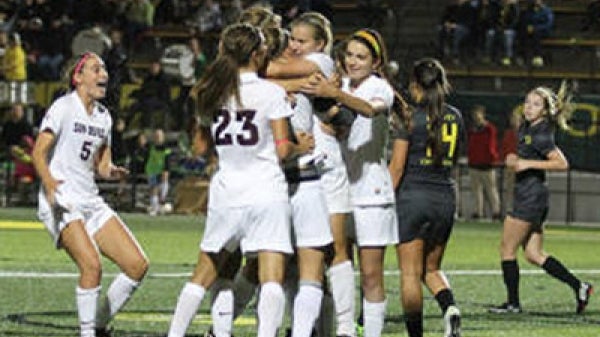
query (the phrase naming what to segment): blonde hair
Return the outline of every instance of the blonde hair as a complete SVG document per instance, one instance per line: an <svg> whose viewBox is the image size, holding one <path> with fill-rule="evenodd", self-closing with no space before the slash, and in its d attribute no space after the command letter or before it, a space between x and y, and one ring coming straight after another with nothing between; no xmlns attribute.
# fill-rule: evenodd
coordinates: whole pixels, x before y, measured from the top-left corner
<svg viewBox="0 0 600 337"><path fill-rule="evenodd" d="M572 101L572 90L567 80L563 80L558 91L556 93L551 89L549 87L541 86L534 88L531 92L535 93L543 99L545 107L549 120L558 125L561 129L566 130L570 129L568 122L575 108L575 105Z"/></svg>

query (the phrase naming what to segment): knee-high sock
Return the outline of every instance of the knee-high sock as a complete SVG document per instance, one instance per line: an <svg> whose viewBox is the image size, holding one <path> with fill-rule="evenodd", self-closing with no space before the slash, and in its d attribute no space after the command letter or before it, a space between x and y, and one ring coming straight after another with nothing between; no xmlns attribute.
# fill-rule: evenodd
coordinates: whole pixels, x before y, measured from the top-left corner
<svg viewBox="0 0 600 337"><path fill-rule="evenodd" d="M383 329L386 307L386 301L380 302L369 302L365 299L363 300L364 314L364 337L380 337Z"/></svg>
<svg viewBox="0 0 600 337"><path fill-rule="evenodd" d="M404 313L405 324L409 337L423 337L423 319L422 312L416 312L412 313Z"/></svg>
<svg viewBox="0 0 600 337"><path fill-rule="evenodd" d="M233 320L235 320L238 316L242 314L248 304L252 299L256 292L257 284L252 283L245 277L241 271L235 276L233 287L234 297L234 301Z"/></svg>
<svg viewBox="0 0 600 337"><path fill-rule="evenodd" d="M165 202L167 196L169 191L169 181L165 181L161 183L160 188L159 194L160 200L161 202Z"/></svg>
<svg viewBox="0 0 600 337"><path fill-rule="evenodd" d="M354 272L351 261L347 261L333 266L327 272L329 278L331 293L332 293L336 314L337 324L336 335L344 335L352 337L356 335L354 323L355 309L355 281Z"/></svg>
<svg viewBox="0 0 600 337"><path fill-rule="evenodd" d="M511 304L516 305L520 305L519 296L519 269L518 264L516 260L503 260L502 263L502 269L504 282L507 289L508 301Z"/></svg>
<svg viewBox="0 0 600 337"><path fill-rule="evenodd" d="M577 292L581 285L581 281L576 277L559 261L550 255L542 265L542 268L549 274L555 278L569 285L573 290Z"/></svg>
<svg viewBox="0 0 600 337"><path fill-rule="evenodd" d="M96 318L96 308L101 287L91 288L85 289L78 287L76 289L76 300L80 329L80 337L91 337L95 336Z"/></svg>
<svg viewBox="0 0 600 337"><path fill-rule="evenodd" d="M114 316L125 304L141 283L130 278L123 273L119 273L115 278L111 284L105 296L98 307L96 318L97 321L96 326L100 328L105 328L108 323Z"/></svg>
<svg viewBox="0 0 600 337"><path fill-rule="evenodd" d="M292 337L310 337L316 320L319 315L323 295L323 291L320 283L311 281L301 280L299 283L299 289L294 301L292 333Z"/></svg>
<svg viewBox="0 0 600 337"><path fill-rule="evenodd" d="M440 291L434 296L439 305L442 312L442 317L445 313L449 306L454 305L455 305L455 300L451 289L447 288Z"/></svg>
<svg viewBox="0 0 600 337"><path fill-rule="evenodd" d="M215 291L219 291L215 295L211 308L212 324L212 330L215 337L230 337L231 335L233 320L234 295L231 287L223 287Z"/></svg>
<svg viewBox="0 0 600 337"><path fill-rule="evenodd" d="M275 337L278 329L282 323L285 306L285 297L282 286L278 283L274 282L268 282L261 285L261 286L257 311L258 319L258 332L257 337Z"/></svg>
<svg viewBox="0 0 600 337"><path fill-rule="evenodd" d="M184 337L185 333L196 313L200 305L206 291L204 287L190 282L186 283L179 296L178 300L169 330L168 337Z"/></svg>

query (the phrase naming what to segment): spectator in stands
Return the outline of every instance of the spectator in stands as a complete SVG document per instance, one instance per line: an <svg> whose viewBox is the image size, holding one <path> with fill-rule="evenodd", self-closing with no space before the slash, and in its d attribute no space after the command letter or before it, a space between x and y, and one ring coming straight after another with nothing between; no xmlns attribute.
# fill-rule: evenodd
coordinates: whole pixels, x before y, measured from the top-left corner
<svg viewBox="0 0 600 337"><path fill-rule="evenodd" d="M477 52L480 52L480 47L485 46L486 35L488 31L494 28L500 14L500 6L498 0L480 0L477 9L477 18L475 27L472 33L474 42L478 48ZM487 50L483 50L486 52L481 60L485 63L491 63L491 55L487 55Z"/></svg>
<svg viewBox="0 0 600 337"><path fill-rule="evenodd" d="M119 166L127 167L129 163L128 151L124 137L126 127L125 120L120 117L116 119L114 127L112 133L112 148L111 146L113 162ZM121 197L124 193L126 182L126 177L122 177L119 181L119 186L117 192L117 197Z"/></svg>
<svg viewBox="0 0 600 337"><path fill-rule="evenodd" d="M49 17L44 27L40 34L38 47L37 68L41 80L48 81L56 81L60 79L60 74L66 54L69 49L68 42L68 32L61 18L59 17Z"/></svg>
<svg viewBox="0 0 600 337"><path fill-rule="evenodd" d="M129 0L125 10L125 30L129 49L135 51L139 43L143 33L153 26L154 12L154 6L150 0Z"/></svg>
<svg viewBox="0 0 600 337"><path fill-rule="evenodd" d="M27 81L26 54L21 44L20 35L15 32L8 35L8 46L4 55L1 69L4 74L5 81Z"/></svg>
<svg viewBox="0 0 600 337"><path fill-rule="evenodd" d="M533 67L540 67L544 66L544 61L542 56L541 43L542 39L546 38L551 34L554 24L554 14L551 8L543 2L545 0L528 0L527 7L520 17L519 29L518 33L519 37L519 42L522 56L525 62L530 62Z"/></svg>
<svg viewBox="0 0 600 337"><path fill-rule="evenodd" d="M144 132L140 132L136 137L135 146L131 154L130 169L133 174L135 179L137 180L139 176L145 173L145 168L148 155L148 143L147 138Z"/></svg>
<svg viewBox="0 0 600 337"><path fill-rule="evenodd" d="M132 78L136 77L131 74L132 70L127 66L128 56L126 49L122 42L123 34L121 30L115 27L110 30L110 36L111 46L104 51L102 57L106 63L106 67L109 74L109 80L107 86L107 92L106 97L103 102L115 116L120 115L121 83L134 79Z"/></svg>
<svg viewBox="0 0 600 337"><path fill-rule="evenodd" d="M493 2L497 4L489 22L490 24L485 32L485 40L484 44L485 52L485 61L489 61L494 60L497 55L496 51L498 44L502 46L501 64L506 66L511 65L514 54L514 44L519 17L519 6L516 0L498 0Z"/></svg>
<svg viewBox="0 0 600 337"><path fill-rule="evenodd" d="M513 111L509 115L509 123L508 127L504 129L500 150L500 157L504 165L503 172L503 203L504 213L513 210L513 198L515 179L515 172L507 168L507 157L509 153L517 153L517 145L518 139L517 134L521 121L521 114Z"/></svg>
<svg viewBox="0 0 600 337"><path fill-rule="evenodd" d="M178 140L179 162L180 167L185 174L189 173L197 175L202 175L207 164L206 154L207 155L209 151L207 142L201 142L195 141L196 138L201 136L202 131L198 117L194 116L189 119L185 131L180 133Z"/></svg>
<svg viewBox="0 0 600 337"><path fill-rule="evenodd" d="M157 125L157 120L163 119L164 125L166 125L170 112L171 103L170 98L170 82L167 76L163 71L160 60L156 59L151 63L149 72L141 84L140 88L130 94L136 101L132 104L131 109L134 114L141 114L141 119L142 127L148 127L153 128Z"/></svg>
<svg viewBox="0 0 600 337"><path fill-rule="evenodd" d="M153 217L160 213L170 212L170 207L166 200L169 190L169 173L170 169L169 162L169 158L171 154L171 149L166 145L164 131L161 129L155 129L152 143L149 147L145 167L145 172L150 188L150 204L147 212Z"/></svg>
<svg viewBox="0 0 600 337"><path fill-rule="evenodd" d="M36 175L32 163L31 152L33 148L34 134L33 127L26 118L24 112L24 106L19 103L12 105L8 120L3 124L0 144L6 148L8 156L12 159L14 166L14 170L10 185L19 191L20 187L33 182Z"/></svg>
<svg viewBox="0 0 600 337"><path fill-rule="evenodd" d="M595 26L598 29L600 29L600 0L590 0L587 6L586 11L586 17L582 26L581 30L586 31Z"/></svg>
<svg viewBox="0 0 600 337"><path fill-rule="evenodd" d="M497 186L495 167L498 163L497 134L497 130L495 126L486 119L486 108L481 105L476 105L471 112L471 119L472 125L468 132L468 159L469 173L472 191L475 198L475 210L473 213L473 219L480 219L484 217L484 200L487 199L490 203L492 214L492 219L496 220L500 220L500 201Z"/></svg>
<svg viewBox="0 0 600 337"><path fill-rule="evenodd" d="M438 28L439 40L439 52L442 57L452 57L454 63L460 63L460 50L463 43L470 35L476 22L477 14L477 10L470 0L450 0L451 2L445 9L442 18L441 23Z"/></svg>
<svg viewBox="0 0 600 337"><path fill-rule="evenodd" d="M201 6L197 10L194 15L191 22L189 24L196 29L202 34L210 32L218 32L223 26L223 19L222 14L219 3L213 0L204 0Z"/></svg>

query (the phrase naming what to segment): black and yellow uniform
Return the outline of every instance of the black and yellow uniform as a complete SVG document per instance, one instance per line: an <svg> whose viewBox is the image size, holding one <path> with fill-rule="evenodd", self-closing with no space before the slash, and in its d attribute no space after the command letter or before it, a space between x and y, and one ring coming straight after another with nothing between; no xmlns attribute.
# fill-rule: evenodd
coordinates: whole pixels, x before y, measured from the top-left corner
<svg viewBox="0 0 600 337"><path fill-rule="evenodd" d="M514 195L514 209L509 213L512 217L523 220L532 224L532 230L536 232L542 232L542 225L546 218L549 206L549 193L546 183L546 175L544 170L534 169L530 169L516 173L516 177ZM547 155L556 148L554 137L554 128L548 120L543 120L533 125L528 122L523 123L520 127L518 133L518 144L517 149L518 155L521 159L530 160L547 160Z"/></svg>
<svg viewBox="0 0 600 337"><path fill-rule="evenodd" d="M455 165L460 145L464 140L464 125L461 113L456 108L445 104L441 127L444 156L439 164L434 162L431 149L427 145L427 132L429 127L426 112L418 106L412 116L412 132L400 127L392 132L392 139L403 139L409 142L408 154L403 176L399 187L396 192L396 203L401 243L408 242L420 237L432 243L443 243L448 240L454 223L454 216L456 205L454 186L455 182L452 176L452 170Z"/></svg>

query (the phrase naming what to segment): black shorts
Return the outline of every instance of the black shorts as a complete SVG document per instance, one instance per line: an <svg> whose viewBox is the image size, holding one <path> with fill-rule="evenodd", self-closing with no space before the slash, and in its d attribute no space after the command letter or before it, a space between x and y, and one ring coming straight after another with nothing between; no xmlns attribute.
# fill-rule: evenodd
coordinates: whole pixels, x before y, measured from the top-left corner
<svg viewBox="0 0 600 337"><path fill-rule="evenodd" d="M454 217L456 205L454 189L450 186L430 186L422 184L416 184L404 183L396 193L396 207L398 218L400 241L402 243L409 242L419 238L428 243L435 244L441 244L447 242L451 233L454 222Z"/></svg>
<svg viewBox="0 0 600 337"><path fill-rule="evenodd" d="M533 232L541 232L543 223L545 222L548 213L549 205L549 194L547 186L541 183L516 183L514 193L513 211L509 213L512 217L531 223Z"/></svg>

